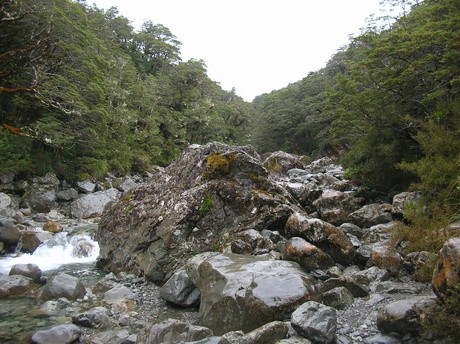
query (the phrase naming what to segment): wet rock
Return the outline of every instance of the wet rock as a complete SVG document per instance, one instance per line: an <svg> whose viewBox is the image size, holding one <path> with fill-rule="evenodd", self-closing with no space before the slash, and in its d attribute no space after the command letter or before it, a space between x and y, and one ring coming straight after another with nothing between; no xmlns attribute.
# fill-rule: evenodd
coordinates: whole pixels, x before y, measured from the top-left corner
<svg viewBox="0 0 460 344"><path fill-rule="evenodd" d="M44 230L53 233L57 233L62 232L63 229L61 224L58 222L53 221L49 221L45 223L43 227Z"/></svg>
<svg viewBox="0 0 460 344"><path fill-rule="evenodd" d="M303 213L296 212L291 215L288 220L285 227L285 234L289 237L300 237L320 248L330 256L334 261L344 265L348 265L353 261L354 255L354 249L353 245L347 236L338 228L329 223L316 218L307 218Z"/></svg>
<svg viewBox="0 0 460 344"><path fill-rule="evenodd" d="M448 288L460 282L460 237L455 238L452 238L446 241L438 254L432 280L432 286L435 293L441 300L445 300Z"/></svg>
<svg viewBox="0 0 460 344"><path fill-rule="evenodd" d="M103 211L105 206L110 202L117 200L120 196L120 192L114 188L110 188L110 189L89 194L86 195L72 202L71 207L71 213L74 218L84 219L100 215Z"/></svg>
<svg viewBox="0 0 460 344"><path fill-rule="evenodd" d="M319 198L315 201L313 203L317 210L320 219L335 225L339 225L347 221L348 218L351 213L359 208L358 201L357 199L343 192L335 190L325 190Z"/></svg>
<svg viewBox="0 0 460 344"><path fill-rule="evenodd" d="M400 339L399 339L394 336L378 334L366 340L366 344L400 344L402 343Z"/></svg>
<svg viewBox="0 0 460 344"><path fill-rule="evenodd" d="M6 244L10 244L8 245L14 244L19 240L21 236L21 232L20 230L16 225L14 220L8 218L0 217L0 241L4 242Z"/></svg>
<svg viewBox="0 0 460 344"><path fill-rule="evenodd" d="M33 285L33 279L20 275L12 275L8 276L0 275L0 297L4 297L15 296L21 295L30 291L30 290Z"/></svg>
<svg viewBox="0 0 460 344"><path fill-rule="evenodd" d="M16 264L14 265L13 265L9 273L10 277L12 275L21 275L30 278L36 283L40 283L42 275L42 272L40 268L35 264Z"/></svg>
<svg viewBox="0 0 460 344"><path fill-rule="evenodd" d="M148 338L145 344L182 343L196 341L213 335L213 332L208 328L200 326L192 325L186 322L174 319L169 319L154 325L150 329Z"/></svg>
<svg viewBox="0 0 460 344"><path fill-rule="evenodd" d="M33 344L69 344L74 342L79 339L82 332L78 326L71 324L66 324L64 325L58 325L51 328L47 330L42 330L35 332L32 336L31 340Z"/></svg>
<svg viewBox="0 0 460 344"><path fill-rule="evenodd" d="M337 315L335 309L324 305L314 301L310 301L303 304L292 313L291 323L293 328L302 336L312 341L313 343L324 344L334 343L336 337L337 321Z"/></svg>
<svg viewBox="0 0 460 344"><path fill-rule="evenodd" d="M33 253L40 245L48 240L52 239L53 235L49 232L43 231L34 231L28 230L22 232L21 246L21 250L22 252Z"/></svg>
<svg viewBox="0 0 460 344"><path fill-rule="evenodd" d="M304 268L309 272L318 269L325 269L334 265L335 264L331 257L327 254L317 247L309 243L305 240L301 238L297 237L293 237L287 241L281 253L281 258L284 260L288 260L293 261L297 263Z"/></svg>
<svg viewBox="0 0 460 344"><path fill-rule="evenodd" d="M350 223L342 223L339 227L345 234L350 235L356 236L359 239L361 239L365 233L365 230L358 226L354 224Z"/></svg>
<svg viewBox="0 0 460 344"><path fill-rule="evenodd" d="M192 307L198 304L200 300L201 295L199 290L193 283L184 269L181 269L173 274L171 278L164 284L160 290L160 296L164 299L174 304L184 307Z"/></svg>
<svg viewBox="0 0 460 344"><path fill-rule="evenodd" d="M196 253L210 251L223 245L226 235L232 239L235 234L247 229L253 229L259 232L264 229L275 230L283 229L287 218L298 206L289 194L271 179L267 171L262 165L259 155L249 146L236 147L214 142L203 146L193 145L184 150L179 158L164 170L157 173L146 183L130 192L131 197L120 200L108 208L102 215L96 237L101 247L98 266L116 272L123 270L128 270L158 283L163 283L192 256Z"/></svg>
<svg viewBox="0 0 460 344"><path fill-rule="evenodd" d="M85 312L77 314L72 316L72 322L77 325L90 328L96 328L100 329L109 328L112 322L109 316L109 311L104 307L95 307Z"/></svg>
<svg viewBox="0 0 460 344"><path fill-rule="evenodd" d="M252 331L245 334L238 339L235 344L272 344L276 343L286 337L289 330L289 326L284 322L279 321L275 321L266 324Z"/></svg>
<svg viewBox="0 0 460 344"><path fill-rule="evenodd" d="M395 248L385 243L377 244L373 245L370 258L373 264L382 269L388 270L391 274L396 275L399 271L402 265L403 260L401 255L397 252Z"/></svg>
<svg viewBox="0 0 460 344"><path fill-rule="evenodd" d="M330 290L326 292L322 295L322 300L323 304L336 309L340 310L344 309L352 304L353 304L354 298L352 294L344 287L338 287Z"/></svg>
<svg viewBox="0 0 460 344"><path fill-rule="evenodd" d="M368 245L372 245L378 243L384 243L389 241L392 235L393 229L396 224L395 222L390 222L388 223L375 225L365 230L365 232L361 239L363 244Z"/></svg>
<svg viewBox="0 0 460 344"><path fill-rule="evenodd" d="M305 338L298 336L294 336L296 337L292 337L280 340L275 343L277 344L311 344L313 343L309 340Z"/></svg>
<svg viewBox="0 0 460 344"><path fill-rule="evenodd" d="M394 332L399 334L404 335L409 333L415 335L419 334L421 327L421 319L425 317L428 311L436 302L434 297L421 296L403 300L395 301L386 305L386 306L379 310L377 318L377 325L379 330L385 333L390 333Z"/></svg>
<svg viewBox="0 0 460 344"><path fill-rule="evenodd" d="M392 221L391 208L392 210L391 204L370 204L363 207L354 212L349 215L349 222L353 223L360 227L369 227L380 224L384 224Z"/></svg>
<svg viewBox="0 0 460 344"><path fill-rule="evenodd" d="M218 335L235 330L251 331L268 322L285 319L299 305L305 301L317 298L314 281L294 262L284 261L267 261L260 257L231 254L206 253L191 258L187 263L187 271L194 284L201 290L200 317L203 325L209 327Z"/></svg>
<svg viewBox="0 0 460 344"><path fill-rule="evenodd" d="M253 252L259 252L263 251L267 252L275 248L274 243L268 238L263 236L260 232L253 229L248 229L236 234L236 238L237 238L248 244Z"/></svg>
<svg viewBox="0 0 460 344"><path fill-rule="evenodd" d="M85 287L78 278L72 276L65 273L57 273L49 278L46 283L46 285L41 288L39 292L39 298L43 301L64 297L70 300L76 300L83 297L86 293Z"/></svg>

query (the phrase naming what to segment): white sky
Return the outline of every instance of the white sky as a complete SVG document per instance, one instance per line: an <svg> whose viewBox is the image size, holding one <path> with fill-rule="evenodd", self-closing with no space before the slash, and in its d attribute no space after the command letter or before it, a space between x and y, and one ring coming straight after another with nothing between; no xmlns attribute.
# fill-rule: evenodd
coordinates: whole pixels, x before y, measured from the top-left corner
<svg viewBox="0 0 460 344"><path fill-rule="evenodd" d="M348 43L350 34L358 34L361 28L366 26L365 19L372 13L379 13L379 0L232 0L228 1L216 0L87 0L88 5L95 3L97 7L107 9L115 5L119 10L120 14L132 21L132 25L137 28L146 20L166 26L181 43L181 57L184 62L191 58L203 60L207 67L209 77L220 84L223 89L228 90L235 86L236 94L251 102L255 96L282 88L307 76L309 72L322 68L337 50Z"/></svg>

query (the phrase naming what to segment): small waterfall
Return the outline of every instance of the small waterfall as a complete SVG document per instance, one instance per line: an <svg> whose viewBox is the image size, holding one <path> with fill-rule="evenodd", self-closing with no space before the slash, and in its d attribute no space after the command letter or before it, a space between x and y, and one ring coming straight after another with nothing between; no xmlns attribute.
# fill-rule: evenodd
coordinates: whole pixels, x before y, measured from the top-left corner
<svg viewBox="0 0 460 344"><path fill-rule="evenodd" d="M91 239L89 235L84 234L70 235L66 232L54 234L53 238L43 243L35 250L33 254L21 254L0 259L0 274L8 274L12 266L16 264L26 264L30 263L38 265L42 271L45 271L57 269L59 266L67 264L86 264L95 262L99 254L99 246L97 242Z"/></svg>

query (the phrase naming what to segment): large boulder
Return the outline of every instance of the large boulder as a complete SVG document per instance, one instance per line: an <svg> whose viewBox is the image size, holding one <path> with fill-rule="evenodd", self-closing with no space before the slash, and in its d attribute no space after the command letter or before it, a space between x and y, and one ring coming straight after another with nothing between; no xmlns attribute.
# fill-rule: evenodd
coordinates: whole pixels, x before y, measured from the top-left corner
<svg viewBox="0 0 460 344"><path fill-rule="evenodd" d="M66 344L75 343L79 339L82 332L78 326L71 324L64 324L51 327L50 329L38 331L33 334L31 339L32 343L37 344Z"/></svg>
<svg viewBox="0 0 460 344"><path fill-rule="evenodd" d="M215 334L223 334L230 331L239 330L246 332L253 330L269 322L277 320L285 320L301 304L308 300L318 298L314 280L308 275L294 262L274 260L269 261L259 257L233 254L203 253L192 258L187 262L186 269L192 281L201 290L200 317L203 325L213 330Z"/></svg>
<svg viewBox="0 0 460 344"><path fill-rule="evenodd" d="M50 211L55 206L57 198L57 193L60 182L58 178L53 173L49 173L44 176L35 178L27 189L23 197L23 201L31 207L34 211L42 213L46 213Z"/></svg>
<svg viewBox="0 0 460 344"><path fill-rule="evenodd" d="M0 298L4 297L21 295L26 293L30 291L33 284L33 279L20 275L14 275L8 276L0 275Z"/></svg>
<svg viewBox="0 0 460 344"><path fill-rule="evenodd" d="M302 336L310 340L316 344L329 344L335 342L337 325L337 314L335 309L314 301L310 301L301 305L292 315L291 323L293 328Z"/></svg>
<svg viewBox="0 0 460 344"><path fill-rule="evenodd" d="M325 221L335 225L340 225L348 220L350 214L358 209L359 200L347 193L335 190L325 190L319 198L315 201L313 203L317 211L320 218Z"/></svg>
<svg viewBox="0 0 460 344"><path fill-rule="evenodd" d="M236 147L218 143L211 143L203 146L193 145L184 150L178 159L162 171L158 171L146 184L132 190L129 194L107 208L102 215L96 237L101 248L98 266L116 272L127 270L146 277L155 282L163 283L192 256L197 253L213 250L222 246L225 237L232 237L238 233L248 229L259 231L266 229L277 231L283 229L287 219L295 210L300 210L296 202L289 193L274 182L262 164L259 156L251 146Z"/></svg>
<svg viewBox="0 0 460 344"><path fill-rule="evenodd" d="M71 205L71 213L74 218L88 218L98 216L103 212L105 206L110 202L117 200L121 194L118 190L114 188L110 188L110 189L89 194L86 195L73 201Z"/></svg>
<svg viewBox="0 0 460 344"><path fill-rule="evenodd" d="M156 324L151 327L148 338L146 342L148 344L180 343L190 342L200 340L213 335L213 332L209 329L205 327L193 325L186 322L174 319L168 319L164 321Z"/></svg>
<svg viewBox="0 0 460 344"><path fill-rule="evenodd" d="M354 255L354 247L350 240L340 229L329 223L316 218L309 218L302 213L296 212L290 216L286 224L284 231L287 237L299 237L318 247L328 254L335 261L343 265L348 265L353 261Z"/></svg>
<svg viewBox="0 0 460 344"><path fill-rule="evenodd" d="M9 218L0 217L0 241L1 241L7 244L15 244L19 240L21 236L21 232L17 225L16 226L15 221Z"/></svg>
<svg viewBox="0 0 460 344"><path fill-rule="evenodd" d="M39 293L39 299L43 300L43 301L61 298L64 297L70 300L76 300L83 297L86 293L85 287L79 279L73 276L63 273L58 273L48 278L46 285L42 287Z"/></svg>
<svg viewBox="0 0 460 344"><path fill-rule="evenodd" d="M9 275L19 275L27 277L32 279L35 283L39 283L41 282L42 272L40 268L36 264L32 264L30 263L28 264L17 264L13 265L9 273Z"/></svg>
<svg viewBox="0 0 460 344"><path fill-rule="evenodd" d="M385 333L396 333L403 335L410 333L414 335L418 335L422 327L421 322L426 316L430 308L434 306L435 302L435 297L420 296L407 299L395 301L386 305L379 310L377 317L377 325L379 330Z"/></svg>

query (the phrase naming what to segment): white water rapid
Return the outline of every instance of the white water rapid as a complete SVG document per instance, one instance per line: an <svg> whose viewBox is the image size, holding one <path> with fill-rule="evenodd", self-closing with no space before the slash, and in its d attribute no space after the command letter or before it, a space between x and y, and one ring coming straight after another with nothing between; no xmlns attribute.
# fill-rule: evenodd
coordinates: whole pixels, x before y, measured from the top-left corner
<svg viewBox="0 0 460 344"><path fill-rule="evenodd" d="M0 258L0 274L8 274L12 266L16 264L26 264L30 263L38 265L42 271L54 270L63 265L69 264L90 263L95 262L99 254L99 246L97 242L91 239L90 235L83 235L81 234L69 236L65 231L57 234L51 239L43 243L31 254L21 253Z"/></svg>

